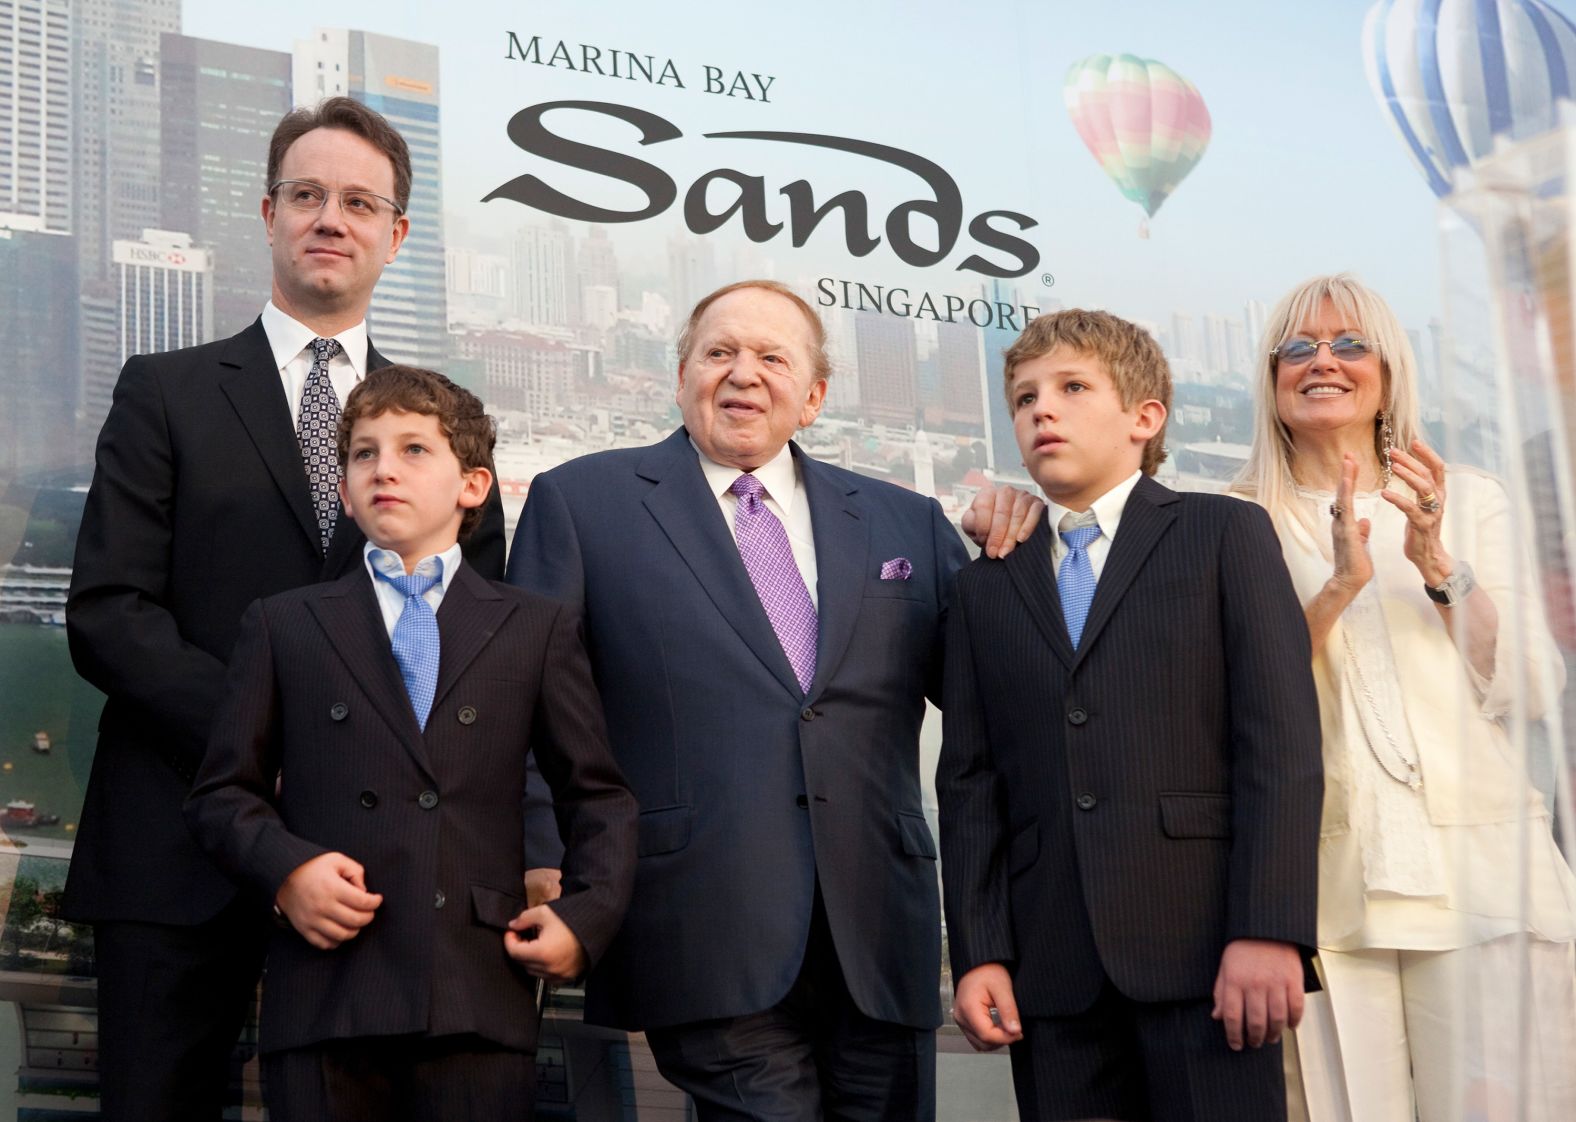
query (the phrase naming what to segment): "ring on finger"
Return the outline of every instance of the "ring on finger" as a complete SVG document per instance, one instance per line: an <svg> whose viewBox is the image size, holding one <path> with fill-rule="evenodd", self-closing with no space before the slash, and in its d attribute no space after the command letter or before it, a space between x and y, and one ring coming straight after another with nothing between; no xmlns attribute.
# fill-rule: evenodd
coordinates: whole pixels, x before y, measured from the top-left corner
<svg viewBox="0 0 1576 1122"><path fill-rule="evenodd" d="M1343 506L1338 502L1332 502L1329 507L1329 512L1332 517L1338 519L1342 517L1345 511Z"/></svg>
<svg viewBox="0 0 1576 1122"><path fill-rule="evenodd" d="M1419 508L1425 512L1431 514L1436 513L1440 510L1441 506L1440 500L1435 492L1431 492L1420 497L1418 501Z"/></svg>

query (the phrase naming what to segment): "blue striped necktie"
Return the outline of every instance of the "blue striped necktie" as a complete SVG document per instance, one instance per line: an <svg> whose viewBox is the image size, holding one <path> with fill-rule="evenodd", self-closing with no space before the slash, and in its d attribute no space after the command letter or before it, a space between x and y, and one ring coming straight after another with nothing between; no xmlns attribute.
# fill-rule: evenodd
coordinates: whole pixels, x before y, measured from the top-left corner
<svg viewBox="0 0 1576 1122"><path fill-rule="evenodd" d="M393 577L374 566L377 575L406 597L404 607L392 633L392 649L419 725L424 731L434 698L440 659L439 631L434 611L425 599L425 593L442 580L442 558L433 557L434 571Z"/></svg>
<svg viewBox="0 0 1576 1122"><path fill-rule="evenodd" d="M1078 647L1097 584L1087 549L1102 532L1091 511L1081 515L1068 514L1063 517L1059 533L1068 550L1057 575L1057 583L1068 633L1074 650Z"/></svg>

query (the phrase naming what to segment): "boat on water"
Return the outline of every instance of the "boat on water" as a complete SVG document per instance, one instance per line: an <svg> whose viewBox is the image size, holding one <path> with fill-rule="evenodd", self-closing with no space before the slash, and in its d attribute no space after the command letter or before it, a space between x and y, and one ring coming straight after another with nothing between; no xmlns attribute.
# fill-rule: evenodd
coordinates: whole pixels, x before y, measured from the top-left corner
<svg viewBox="0 0 1576 1122"><path fill-rule="evenodd" d="M39 730L34 735L32 746L34 752L40 754L47 754L51 752L52 748L52 741L47 731Z"/></svg>
<svg viewBox="0 0 1576 1122"><path fill-rule="evenodd" d="M0 827L38 827L54 825L60 823L60 816L56 814L38 814L35 803L22 799L14 799L7 803L0 817Z"/></svg>

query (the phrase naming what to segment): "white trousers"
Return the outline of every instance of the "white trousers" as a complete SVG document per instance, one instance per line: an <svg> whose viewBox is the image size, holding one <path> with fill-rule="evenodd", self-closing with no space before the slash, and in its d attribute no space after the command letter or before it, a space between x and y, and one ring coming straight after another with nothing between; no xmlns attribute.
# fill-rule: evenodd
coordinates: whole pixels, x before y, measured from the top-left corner
<svg viewBox="0 0 1576 1122"><path fill-rule="evenodd" d="M1312 996L1301 1027L1295 1032L1296 1058L1287 1062L1291 1118L1320 1122L1571 1122L1576 1119L1576 962L1571 945L1513 935L1453 951L1320 951L1319 960L1326 993Z"/></svg>

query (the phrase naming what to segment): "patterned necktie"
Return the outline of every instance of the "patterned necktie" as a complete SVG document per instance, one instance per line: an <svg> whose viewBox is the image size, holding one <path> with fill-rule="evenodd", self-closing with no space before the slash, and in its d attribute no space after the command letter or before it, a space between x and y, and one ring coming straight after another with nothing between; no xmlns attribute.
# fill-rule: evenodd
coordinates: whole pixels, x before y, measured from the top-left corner
<svg viewBox="0 0 1576 1122"><path fill-rule="evenodd" d="M373 566L379 578L388 582L406 598L401 614L392 633L392 649L419 725L424 731L431 708L437 683L440 654L439 630L434 611L424 598L426 592L442 580L442 559L434 558L435 571L392 577Z"/></svg>
<svg viewBox="0 0 1576 1122"><path fill-rule="evenodd" d="M794 558L782 524L763 502L764 486L753 474L742 474L729 488L739 499L735 519L735 535L741 558L802 690L807 692L815 673L818 624L816 610Z"/></svg>
<svg viewBox="0 0 1576 1122"><path fill-rule="evenodd" d="M1057 582L1067 629L1074 649L1078 647L1097 583L1087 549L1102 533L1091 511L1083 515L1068 514L1063 517L1059 533L1068 550L1057 575Z"/></svg>
<svg viewBox="0 0 1576 1122"><path fill-rule="evenodd" d="M325 555L333 535L339 510L338 494L339 468L337 453L337 431L340 415L340 404L329 377L329 362L343 350L335 339L314 338L311 343L313 358L301 401L297 433Z"/></svg>

